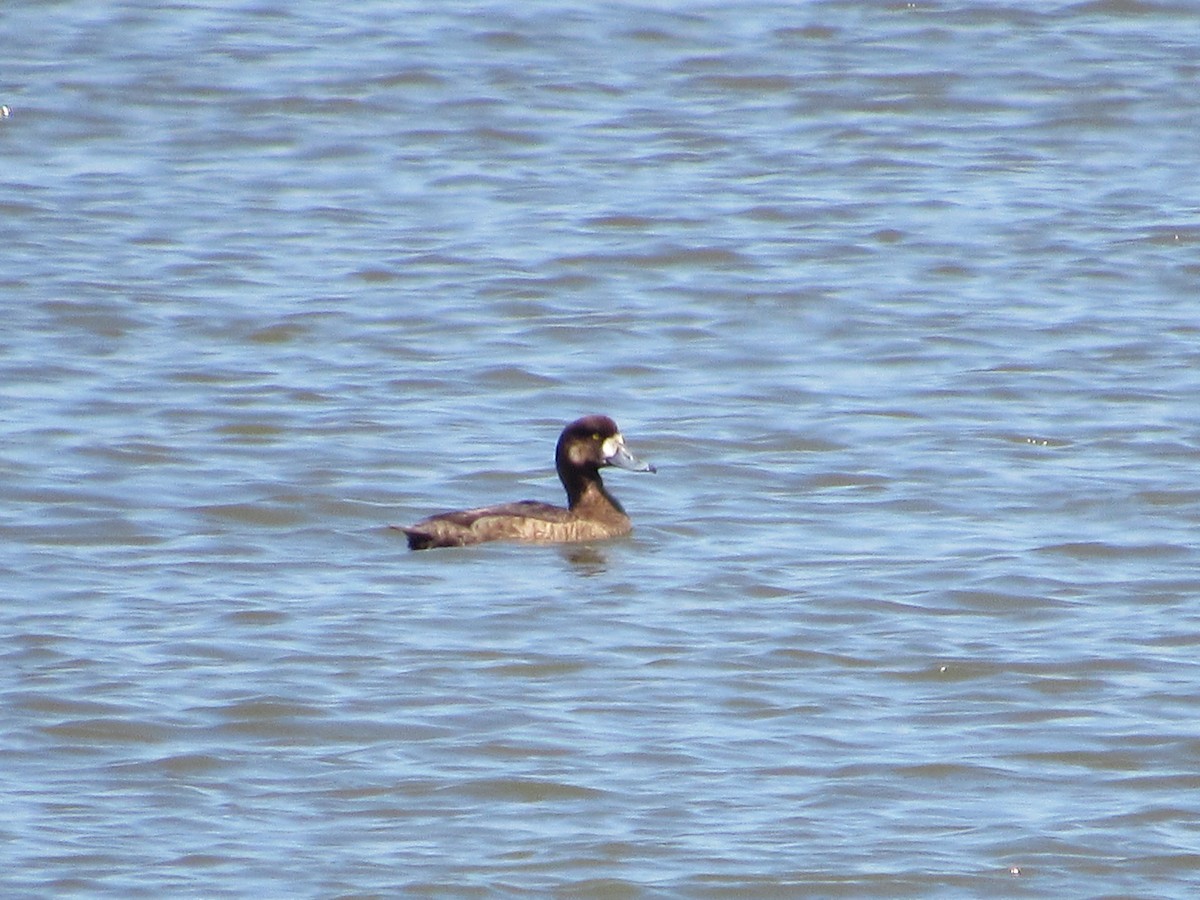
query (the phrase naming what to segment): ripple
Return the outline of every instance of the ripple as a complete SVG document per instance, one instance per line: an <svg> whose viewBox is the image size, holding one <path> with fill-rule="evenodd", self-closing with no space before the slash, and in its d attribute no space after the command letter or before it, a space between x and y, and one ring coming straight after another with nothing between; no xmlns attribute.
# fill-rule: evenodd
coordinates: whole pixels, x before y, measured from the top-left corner
<svg viewBox="0 0 1200 900"><path fill-rule="evenodd" d="M1091 541L1093 542L1068 542L1038 547L1036 552L1063 556L1080 560L1132 559L1145 559L1149 560L1190 556L1191 550L1184 546L1169 544L1153 544L1131 545L1115 544L1107 542Z"/></svg>

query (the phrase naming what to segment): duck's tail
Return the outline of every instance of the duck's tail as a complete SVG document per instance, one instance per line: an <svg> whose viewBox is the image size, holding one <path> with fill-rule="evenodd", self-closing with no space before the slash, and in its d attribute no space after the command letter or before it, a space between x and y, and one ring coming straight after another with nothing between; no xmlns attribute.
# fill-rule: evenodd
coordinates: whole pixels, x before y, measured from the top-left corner
<svg viewBox="0 0 1200 900"><path fill-rule="evenodd" d="M428 549L440 546L435 536L428 532L419 529L395 525L390 525L391 529L404 532L407 538L408 544L410 550L421 550Z"/></svg>

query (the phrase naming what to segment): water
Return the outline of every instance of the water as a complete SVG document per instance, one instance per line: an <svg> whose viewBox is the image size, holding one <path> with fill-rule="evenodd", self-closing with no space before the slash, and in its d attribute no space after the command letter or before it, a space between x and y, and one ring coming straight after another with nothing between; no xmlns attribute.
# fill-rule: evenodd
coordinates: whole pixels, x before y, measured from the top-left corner
<svg viewBox="0 0 1200 900"><path fill-rule="evenodd" d="M66 0L6 6L0 157L2 607L0 880L6 896L946 896L1192 896L1200 885L1199 464L1200 228L1196 198L1200 11L1169 2L480 4L95 4ZM455 506L561 494L549 463L561 424L588 411L610 413L658 475L608 477L637 525L633 538L587 548L499 546L411 555L387 525Z"/></svg>

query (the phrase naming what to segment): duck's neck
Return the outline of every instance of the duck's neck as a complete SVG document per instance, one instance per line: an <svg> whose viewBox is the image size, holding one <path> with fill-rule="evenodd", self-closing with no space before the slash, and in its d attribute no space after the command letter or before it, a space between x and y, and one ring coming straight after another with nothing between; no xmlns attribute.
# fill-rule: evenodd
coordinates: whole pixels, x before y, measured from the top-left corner
<svg viewBox="0 0 1200 900"><path fill-rule="evenodd" d="M626 515L622 505L605 489L598 470L574 471L562 473L562 481L568 497L568 509L582 512L588 510L599 512L611 510L623 517Z"/></svg>

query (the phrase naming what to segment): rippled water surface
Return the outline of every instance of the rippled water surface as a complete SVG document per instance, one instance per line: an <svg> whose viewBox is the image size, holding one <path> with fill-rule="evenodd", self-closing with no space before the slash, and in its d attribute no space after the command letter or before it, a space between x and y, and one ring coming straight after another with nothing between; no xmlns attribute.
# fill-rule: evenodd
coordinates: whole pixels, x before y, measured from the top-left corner
<svg viewBox="0 0 1200 900"><path fill-rule="evenodd" d="M17 3L5 6L0 91L0 492L0 878L4 896L1029 896L1193 896L1200 887L1200 202L1200 8L1181 2L443 3ZM411 554L389 526L444 508L562 495L550 463L562 423L588 412L608 412L659 474L606 476L637 524L631 539L571 548L509 545Z"/></svg>

